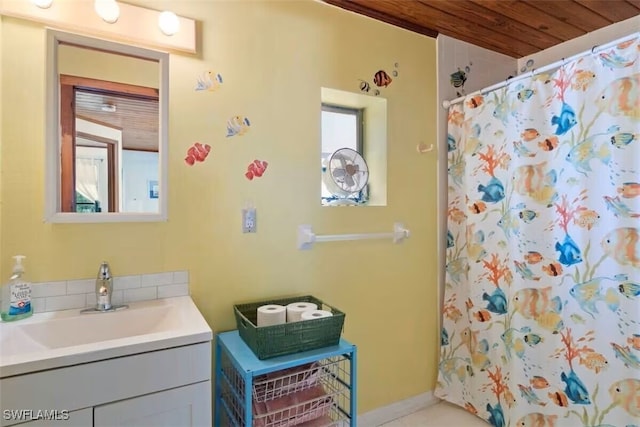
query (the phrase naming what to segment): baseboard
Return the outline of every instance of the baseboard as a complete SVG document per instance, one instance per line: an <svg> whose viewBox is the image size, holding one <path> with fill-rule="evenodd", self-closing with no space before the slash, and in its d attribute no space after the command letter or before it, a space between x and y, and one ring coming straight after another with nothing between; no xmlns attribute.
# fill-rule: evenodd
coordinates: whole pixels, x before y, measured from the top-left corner
<svg viewBox="0 0 640 427"><path fill-rule="evenodd" d="M365 427L376 427L393 420L407 415L432 405L440 401L440 399L434 396L432 392L427 392L416 396L381 407L365 413L358 416L358 426Z"/></svg>

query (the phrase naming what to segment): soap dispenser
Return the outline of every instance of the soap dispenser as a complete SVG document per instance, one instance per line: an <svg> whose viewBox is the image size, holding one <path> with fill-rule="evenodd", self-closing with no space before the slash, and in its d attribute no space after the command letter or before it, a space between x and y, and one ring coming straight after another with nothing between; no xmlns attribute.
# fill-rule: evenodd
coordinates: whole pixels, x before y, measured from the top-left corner
<svg viewBox="0 0 640 427"><path fill-rule="evenodd" d="M0 311L0 316L3 321L10 321L22 319L31 316L33 312L31 304L31 284L26 280L24 275L25 271L22 262L25 256L21 255L17 255L13 257L15 261L10 279L8 283L2 287L2 305Z"/></svg>
<svg viewBox="0 0 640 427"><path fill-rule="evenodd" d="M110 310L112 307L111 301L113 288L113 280L108 263L103 261L100 266L96 281L95 289L96 289L97 310L104 311Z"/></svg>

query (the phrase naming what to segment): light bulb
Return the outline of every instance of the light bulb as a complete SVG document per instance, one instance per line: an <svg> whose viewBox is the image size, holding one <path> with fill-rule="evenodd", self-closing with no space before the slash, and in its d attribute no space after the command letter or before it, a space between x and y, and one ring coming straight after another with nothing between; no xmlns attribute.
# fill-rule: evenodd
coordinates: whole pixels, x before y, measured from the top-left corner
<svg viewBox="0 0 640 427"><path fill-rule="evenodd" d="M180 27L180 23L178 17L174 12L168 11L163 11L159 16L158 20L158 24L160 29L162 33L168 36L172 36L178 32Z"/></svg>
<svg viewBox="0 0 640 427"><path fill-rule="evenodd" d="M31 0L32 3L38 7L41 8L45 9L50 7L52 4L53 0Z"/></svg>
<svg viewBox="0 0 640 427"><path fill-rule="evenodd" d="M114 0L95 0L94 5L95 10L98 15L106 22L112 24L116 22L119 18L120 10L118 3Z"/></svg>

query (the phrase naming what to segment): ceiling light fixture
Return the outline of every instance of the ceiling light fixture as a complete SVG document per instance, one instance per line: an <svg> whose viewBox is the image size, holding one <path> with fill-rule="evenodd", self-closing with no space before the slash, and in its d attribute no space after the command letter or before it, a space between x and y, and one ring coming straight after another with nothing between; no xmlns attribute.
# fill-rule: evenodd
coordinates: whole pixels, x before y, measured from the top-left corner
<svg viewBox="0 0 640 427"><path fill-rule="evenodd" d="M178 17L174 12L168 11L163 11L159 16L158 20L158 24L160 29L162 33L168 36L172 36L178 32L180 28L180 23Z"/></svg>
<svg viewBox="0 0 640 427"><path fill-rule="evenodd" d="M31 2L35 5L40 8L45 9L49 8L52 4L53 0L31 0Z"/></svg>
<svg viewBox="0 0 640 427"><path fill-rule="evenodd" d="M97 14L106 22L110 24L117 22L120 12L120 8L116 0L95 0L94 4L94 8Z"/></svg>

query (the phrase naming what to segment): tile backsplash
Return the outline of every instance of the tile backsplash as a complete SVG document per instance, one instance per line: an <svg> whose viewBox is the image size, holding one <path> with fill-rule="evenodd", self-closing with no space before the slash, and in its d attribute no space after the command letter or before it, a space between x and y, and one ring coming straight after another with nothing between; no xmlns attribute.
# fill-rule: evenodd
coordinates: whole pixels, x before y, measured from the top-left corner
<svg viewBox="0 0 640 427"><path fill-rule="evenodd" d="M131 302L189 295L189 276L188 271L176 271L160 273L123 276L114 276L113 283L112 304L126 304ZM95 278L88 279L32 283L31 301L34 312L45 312L72 309L78 309L95 306L96 302L95 285Z"/></svg>

